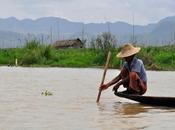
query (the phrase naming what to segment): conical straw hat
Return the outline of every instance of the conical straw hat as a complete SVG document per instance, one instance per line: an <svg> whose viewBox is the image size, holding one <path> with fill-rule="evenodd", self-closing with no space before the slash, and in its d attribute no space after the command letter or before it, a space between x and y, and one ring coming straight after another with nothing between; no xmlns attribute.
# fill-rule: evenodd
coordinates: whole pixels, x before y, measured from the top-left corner
<svg viewBox="0 0 175 130"><path fill-rule="evenodd" d="M131 56L139 52L141 48L139 47L135 47L130 43L125 44L122 48L122 49L117 55L117 57L122 58Z"/></svg>

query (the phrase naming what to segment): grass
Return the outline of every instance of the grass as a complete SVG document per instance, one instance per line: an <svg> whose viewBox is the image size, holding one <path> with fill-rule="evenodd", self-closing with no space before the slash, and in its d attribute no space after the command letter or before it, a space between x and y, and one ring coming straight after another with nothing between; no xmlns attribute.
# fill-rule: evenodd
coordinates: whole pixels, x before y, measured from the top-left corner
<svg viewBox="0 0 175 130"><path fill-rule="evenodd" d="M104 53L100 50L88 49L85 48L81 49L61 49L57 50L48 45L41 45L39 42L35 41L31 41L23 48L22 48L0 49L0 65L15 65L15 60L17 57L18 61L18 65L23 66L37 66L64 67L100 67L104 66L106 58ZM158 70L175 70L175 46L173 45L168 45L170 46L153 47L155 46L142 47L141 51L139 52L138 57L142 59L147 69ZM120 52L120 48L112 51L112 54L109 66L111 68L120 68L120 59L116 58L116 53Z"/></svg>
<svg viewBox="0 0 175 130"><path fill-rule="evenodd" d="M151 46L147 47L143 47L141 51L138 56L143 59L143 60L145 64L148 69L165 70L175 70L175 53L174 55L175 50L175 46L173 45L168 45L170 46L153 47Z"/></svg>

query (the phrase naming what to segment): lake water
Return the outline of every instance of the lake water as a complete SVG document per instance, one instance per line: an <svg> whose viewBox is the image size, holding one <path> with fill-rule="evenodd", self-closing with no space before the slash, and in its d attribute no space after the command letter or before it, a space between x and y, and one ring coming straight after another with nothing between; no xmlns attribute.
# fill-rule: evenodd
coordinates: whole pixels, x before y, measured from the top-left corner
<svg viewBox="0 0 175 130"><path fill-rule="evenodd" d="M166 130L175 130L175 108L157 107L146 106L129 100L117 97L112 93L112 88L102 92L100 103L96 105L96 99L98 91L98 87L101 81L103 69L88 69L90 68L82 69L60 68L33 68L11 67L0 67L0 125L0 130ZM149 87L146 95L163 96L175 96L175 72L162 72L148 71L148 83ZM119 70L107 70L106 81L108 81L118 74ZM52 96L45 96L40 93L47 91L47 90L53 94Z"/></svg>

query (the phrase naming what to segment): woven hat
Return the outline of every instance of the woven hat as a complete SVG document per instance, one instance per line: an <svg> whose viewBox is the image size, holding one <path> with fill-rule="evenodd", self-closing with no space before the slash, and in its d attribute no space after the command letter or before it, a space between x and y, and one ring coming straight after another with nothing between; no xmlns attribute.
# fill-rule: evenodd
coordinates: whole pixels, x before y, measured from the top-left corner
<svg viewBox="0 0 175 130"><path fill-rule="evenodd" d="M117 55L117 57L122 58L131 56L139 52L141 48L139 47L135 47L130 43L125 44L122 48L122 49Z"/></svg>

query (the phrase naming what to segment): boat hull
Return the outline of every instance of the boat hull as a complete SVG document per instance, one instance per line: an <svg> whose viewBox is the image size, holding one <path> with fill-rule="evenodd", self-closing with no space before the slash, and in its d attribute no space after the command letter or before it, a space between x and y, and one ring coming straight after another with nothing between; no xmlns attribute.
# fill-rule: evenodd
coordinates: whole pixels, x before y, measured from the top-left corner
<svg viewBox="0 0 175 130"><path fill-rule="evenodd" d="M119 92L115 92L115 95L120 97L129 99L143 104L158 106L174 107L175 107L175 97L165 97L149 96L144 96L138 95L126 94Z"/></svg>

